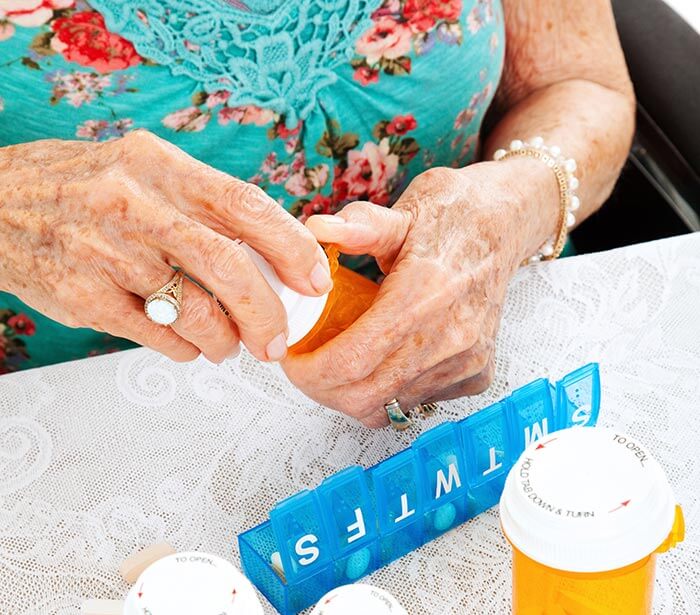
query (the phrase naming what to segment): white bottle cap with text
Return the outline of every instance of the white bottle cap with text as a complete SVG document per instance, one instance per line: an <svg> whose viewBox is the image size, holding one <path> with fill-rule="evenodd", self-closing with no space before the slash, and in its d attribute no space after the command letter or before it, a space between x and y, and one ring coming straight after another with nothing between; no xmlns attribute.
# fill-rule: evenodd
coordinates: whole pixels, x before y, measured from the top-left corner
<svg viewBox="0 0 700 615"><path fill-rule="evenodd" d="M263 608L252 585L234 565L216 556L204 553L185 552L170 555L151 564L140 576L129 592L124 605L124 615L142 615L146 612L155 615L263 615Z"/></svg>
<svg viewBox="0 0 700 615"><path fill-rule="evenodd" d="M508 475L500 503L501 527L512 545L528 557L551 568L573 572L601 572L621 568L639 561L654 552L667 538L674 524L676 502L663 469L651 456L647 447L636 438L608 429L589 427L577 427L552 433L531 444L521 456Z"/></svg>
<svg viewBox="0 0 700 615"><path fill-rule="evenodd" d="M406 611L391 594L382 589L366 584L357 584L341 586L325 594L314 608L309 615L354 615L358 614L371 615L407 615Z"/></svg>

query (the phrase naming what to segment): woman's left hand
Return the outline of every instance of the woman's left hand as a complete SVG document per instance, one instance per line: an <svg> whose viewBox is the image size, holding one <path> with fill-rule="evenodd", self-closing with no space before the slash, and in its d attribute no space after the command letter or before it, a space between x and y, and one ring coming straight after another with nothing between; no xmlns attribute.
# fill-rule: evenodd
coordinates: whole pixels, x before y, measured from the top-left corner
<svg viewBox="0 0 700 615"><path fill-rule="evenodd" d="M315 400L357 418L371 428L388 424L384 404L396 397L405 412L422 402L450 399L482 392L491 382L494 369L494 344L508 282L523 259L534 253L544 240L556 230L558 194L552 172L539 162L522 158L473 165L463 169L433 168L415 178L391 210L365 202L352 203L335 216L317 215L306 223L319 241L336 244L345 254L373 254L386 275L374 305L351 327L313 353L288 357L282 364L292 382Z"/></svg>

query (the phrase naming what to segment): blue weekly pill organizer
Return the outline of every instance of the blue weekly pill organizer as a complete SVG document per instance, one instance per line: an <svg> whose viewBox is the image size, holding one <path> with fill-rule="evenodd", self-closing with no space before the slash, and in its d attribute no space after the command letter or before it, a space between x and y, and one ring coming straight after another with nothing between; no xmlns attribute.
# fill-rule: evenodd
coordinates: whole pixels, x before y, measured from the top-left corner
<svg viewBox="0 0 700 615"><path fill-rule="evenodd" d="M600 388L598 364L589 364L574 371L553 385L546 379L539 379L515 391L508 397L458 422L446 422L421 434L410 447L366 470L359 466L351 466L327 478L315 490L305 490L278 503L270 513L270 520L238 535L243 571L279 612L285 615L298 612L313 604L332 588L352 582L393 561L496 504L499 500L507 473L527 446L555 431L574 426L593 426L597 421L600 403Z"/></svg>

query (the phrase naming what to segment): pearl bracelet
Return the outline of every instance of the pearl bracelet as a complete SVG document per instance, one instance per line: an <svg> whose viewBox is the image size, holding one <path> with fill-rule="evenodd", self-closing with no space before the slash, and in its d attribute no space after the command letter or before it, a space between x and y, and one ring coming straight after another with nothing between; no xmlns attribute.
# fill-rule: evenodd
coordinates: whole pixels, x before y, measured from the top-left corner
<svg viewBox="0 0 700 615"><path fill-rule="evenodd" d="M575 192L580 184L574 173L578 167L574 159L565 159L561 154L561 150L558 146L545 147L543 137L535 137L528 142L517 140L511 142L508 150L500 149L494 153L494 160L498 161L518 156L524 156L540 160L553 170L558 184L560 199L560 213L557 233L548 239L535 254L524 262L529 263L556 259L562 252L566 243L568 229L574 226L576 222L574 212L580 208L580 201Z"/></svg>

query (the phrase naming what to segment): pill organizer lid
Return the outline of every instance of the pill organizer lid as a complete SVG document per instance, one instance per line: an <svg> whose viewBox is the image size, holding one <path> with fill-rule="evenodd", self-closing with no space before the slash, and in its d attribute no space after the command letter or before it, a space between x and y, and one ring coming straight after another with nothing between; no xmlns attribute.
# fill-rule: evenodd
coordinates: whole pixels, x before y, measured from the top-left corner
<svg viewBox="0 0 700 615"><path fill-rule="evenodd" d="M147 612L153 615L227 615L263 615L263 608L252 585L234 565L216 556L204 553L185 552L171 555L157 561L148 567L141 575L128 594L124 606L124 615L140 615Z"/></svg>
<svg viewBox="0 0 700 615"><path fill-rule="evenodd" d="M532 559L552 568L574 572L599 572L617 569L639 561L653 552L664 542L672 528L675 514L675 502L671 488L661 467L651 456L647 447L637 439L609 429L576 427L553 433L531 444L520 457L508 475L500 503L501 526L513 546Z"/></svg>
<svg viewBox="0 0 700 615"><path fill-rule="evenodd" d="M260 271L272 289L279 297L287 313L289 333L287 344L291 346L302 340L311 330L320 318L326 305L329 294L318 297L314 297L303 295L285 285L277 275L273 267L257 252L245 244L241 244Z"/></svg>

